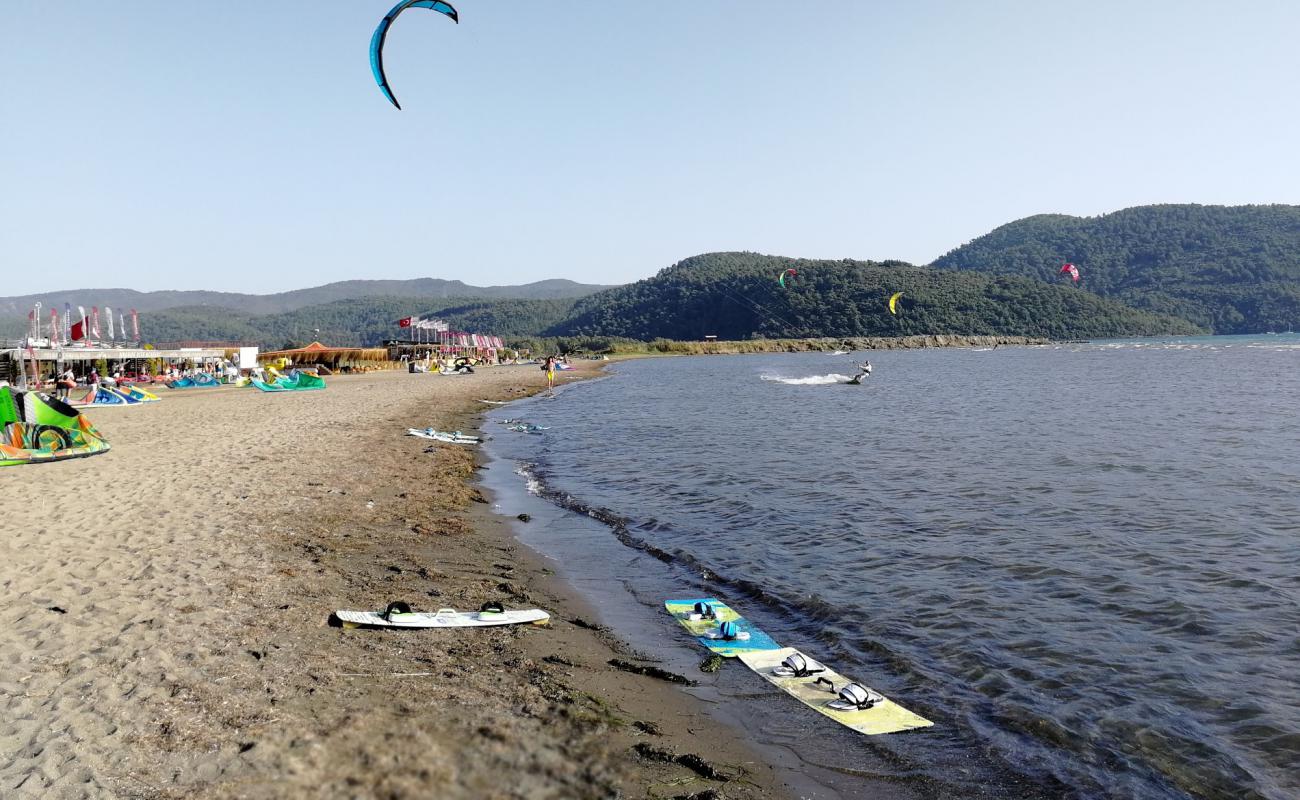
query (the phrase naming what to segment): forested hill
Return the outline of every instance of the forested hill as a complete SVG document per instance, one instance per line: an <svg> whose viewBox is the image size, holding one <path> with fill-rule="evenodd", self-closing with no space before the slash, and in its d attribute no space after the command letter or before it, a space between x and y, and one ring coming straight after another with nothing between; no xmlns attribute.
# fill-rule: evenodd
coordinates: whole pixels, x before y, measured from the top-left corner
<svg viewBox="0 0 1300 800"><path fill-rule="evenodd" d="M457 280L422 278L407 280L350 280L274 294L258 295L211 291L166 291L144 292L127 289L76 289L13 297L0 297L0 318L26 316L36 302L41 302L44 309L63 309L65 302L74 307L108 306L118 310L134 308L141 312L207 306L230 309L251 314L278 314L337 301L379 297L506 299L555 299L578 298L610 287L603 285L580 284L566 279L551 279L515 286L472 286Z"/></svg>
<svg viewBox="0 0 1300 800"><path fill-rule="evenodd" d="M529 299L372 297L311 306L280 314L255 315L206 307L178 308L141 315L142 334L150 343L198 340L254 343L266 348L303 345L315 339L336 346L374 345L386 339L409 336L411 332L398 329L396 320L413 315L442 319L455 329L495 334L507 337L528 337L566 317L575 301L571 299Z"/></svg>
<svg viewBox="0 0 1300 800"><path fill-rule="evenodd" d="M1071 338L1196 333L1196 327L1185 320L1142 312L1076 288L1029 278L932 269L903 263L793 259L745 252L724 252L690 257L648 279L577 300L571 316L543 333L558 336L617 336L638 339L699 339L709 334L725 339L804 337L895 336L917 334L999 334ZM897 316L888 312L887 298L897 292L904 292ZM797 271L782 289L777 279L788 267Z"/></svg>
<svg viewBox="0 0 1300 800"><path fill-rule="evenodd" d="M1155 205L1132 208L1098 217L1084 218L1061 215L1038 215L1007 224L943 256L932 265L936 268L1032 277L1044 281L1060 283L1069 279L1057 273L1064 262L1074 263L1081 272L1081 288L1147 310L1180 316L1221 334L1300 330L1300 206L1282 205L1241 206Z"/></svg>

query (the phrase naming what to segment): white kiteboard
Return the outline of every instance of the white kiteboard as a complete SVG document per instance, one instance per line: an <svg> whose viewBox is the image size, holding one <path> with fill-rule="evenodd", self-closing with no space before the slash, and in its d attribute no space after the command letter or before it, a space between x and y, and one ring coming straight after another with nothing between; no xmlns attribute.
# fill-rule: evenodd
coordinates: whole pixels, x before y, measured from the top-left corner
<svg viewBox="0 0 1300 800"><path fill-rule="evenodd" d="M543 624L549 620L549 614L541 609L461 612L450 608L444 608L432 613L428 612L340 611L335 614L346 629L364 626L398 628L451 628L496 626L528 623Z"/></svg>
<svg viewBox="0 0 1300 800"><path fill-rule="evenodd" d="M482 442L479 438L462 434L458 432L443 432L431 429L408 429L408 435L431 440L458 444L477 445Z"/></svg>
<svg viewBox="0 0 1300 800"><path fill-rule="evenodd" d="M740 651L736 657L760 675L809 707L854 730L867 735L884 734L932 726L932 722L900 706L864 685L850 680L793 648ZM784 662L792 656L798 656L809 669L809 675L794 676ZM856 686L862 692L845 695L845 688ZM860 704L855 704L855 698L863 700Z"/></svg>

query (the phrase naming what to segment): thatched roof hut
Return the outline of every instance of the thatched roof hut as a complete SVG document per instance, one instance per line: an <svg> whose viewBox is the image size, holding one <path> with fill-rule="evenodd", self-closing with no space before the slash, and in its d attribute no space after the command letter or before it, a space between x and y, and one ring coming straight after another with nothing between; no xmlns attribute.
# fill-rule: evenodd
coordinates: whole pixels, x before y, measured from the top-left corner
<svg viewBox="0 0 1300 800"><path fill-rule="evenodd" d="M287 359L295 366L324 366L335 372L366 368L388 368L393 366L386 348L329 347L319 342L313 342L305 347L263 352L258 355L259 362L270 363L282 358Z"/></svg>

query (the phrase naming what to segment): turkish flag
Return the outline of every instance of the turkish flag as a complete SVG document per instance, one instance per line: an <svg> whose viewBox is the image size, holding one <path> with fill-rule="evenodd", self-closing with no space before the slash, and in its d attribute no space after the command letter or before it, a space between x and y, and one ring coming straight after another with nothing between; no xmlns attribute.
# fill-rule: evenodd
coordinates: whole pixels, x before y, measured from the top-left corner
<svg viewBox="0 0 1300 800"><path fill-rule="evenodd" d="M411 327L413 317L408 317L400 320L398 322L399 327L403 328L407 328Z"/></svg>
<svg viewBox="0 0 1300 800"><path fill-rule="evenodd" d="M71 337L72 341L78 341L87 338L87 319L83 317L82 319L72 324L71 329Z"/></svg>

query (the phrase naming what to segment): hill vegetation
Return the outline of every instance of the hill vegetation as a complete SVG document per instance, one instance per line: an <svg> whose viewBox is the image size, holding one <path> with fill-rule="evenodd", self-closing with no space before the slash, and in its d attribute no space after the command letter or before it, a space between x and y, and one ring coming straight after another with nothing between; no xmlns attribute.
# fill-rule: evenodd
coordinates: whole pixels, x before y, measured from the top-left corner
<svg viewBox="0 0 1300 800"><path fill-rule="evenodd" d="M400 334L395 320L414 314L445 319L455 328L495 333L519 342L700 340L707 336L740 341L802 337L890 337L916 335L1004 335L1060 339L1204 333L1249 333L1300 329L1300 206L1242 206L1161 205L1134 208L1094 218L1042 214L1005 225L923 267L896 261L805 260L741 252L711 253L688 258L643 281L611 288L554 280L512 287L473 287L455 280L349 281L273 295L245 295L209 292L135 292L128 290L88 290L0 300L0 337L21 336L30 303L38 298L46 307L92 302L142 310L142 331L150 341L211 340L253 342L268 348L319 340L342 345L373 344ZM1076 286L1058 272L1067 260L1079 267L1083 280ZM887 297L904 292L898 315L888 312ZM788 267L798 272L783 288L776 279Z"/></svg>
<svg viewBox="0 0 1300 800"><path fill-rule="evenodd" d="M551 279L515 286L474 287L458 280L423 278L410 280L351 280L275 294L259 295L208 291L167 291L143 292L127 289L78 289L11 297L0 297L0 318L17 315L25 316L38 300L46 310L57 307L97 304L118 309L136 308L140 312L203 306L229 309L251 314L278 314L337 301L379 297L507 299L560 299L581 297L611 287L602 285L582 284L563 279Z"/></svg>
<svg viewBox="0 0 1300 800"><path fill-rule="evenodd" d="M699 340L711 335L725 340L930 335L1011 335L1062 339L1199 332L1196 327L1181 319L1139 311L1079 289L1020 277L936 270L897 262L820 261L744 253L714 253L691 257L645 280L578 299L519 299L408 297L390 296L342 300L268 315L210 306L178 307L141 315L142 334L150 342L215 341L255 343L265 348L303 345L315 339L341 346L374 344L400 335L396 320L411 315L441 318L457 329L495 333L524 346L545 349L553 342ZM889 314L886 299L895 291L905 292L897 315ZM788 267L798 271L783 289L776 279ZM20 335L24 322L14 318L14 335Z"/></svg>
<svg viewBox="0 0 1300 800"><path fill-rule="evenodd" d="M1049 337L1058 339L1198 332L1196 327L1182 319L1139 311L1084 291L1028 278L936 270L902 263L792 259L744 252L706 254L688 258L651 278L583 298L575 303L572 316L543 332L550 336L609 336L636 339L699 339L711 335L733 340L753 338L902 336L922 334L994 334ZM889 312L886 299L898 291L905 292L897 316ZM788 267L798 271L782 288L777 277Z"/></svg>
<svg viewBox="0 0 1300 800"><path fill-rule="evenodd" d="M395 321L414 314L427 318L437 317L459 330L490 332L498 335L522 337L550 327L567 316L573 304L572 298L543 300L458 298L449 300L435 298L377 297L333 302L280 314L256 315L204 307L169 309L142 317L142 332L149 341L162 342L193 340L248 342L267 348L299 346L316 339L337 346L371 345L404 335Z"/></svg>
<svg viewBox="0 0 1300 800"><path fill-rule="evenodd" d="M1300 330L1300 206L1281 205L1247 206L1156 205L1137 207L1093 218L1041 214L1005 225L939 258L932 266L941 269L1024 276L1056 284L1068 279L1057 273L1064 261L1076 264L1082 275L1081 288L1140 309L1179 316L1213 332L1223 334Z"/></svg>

